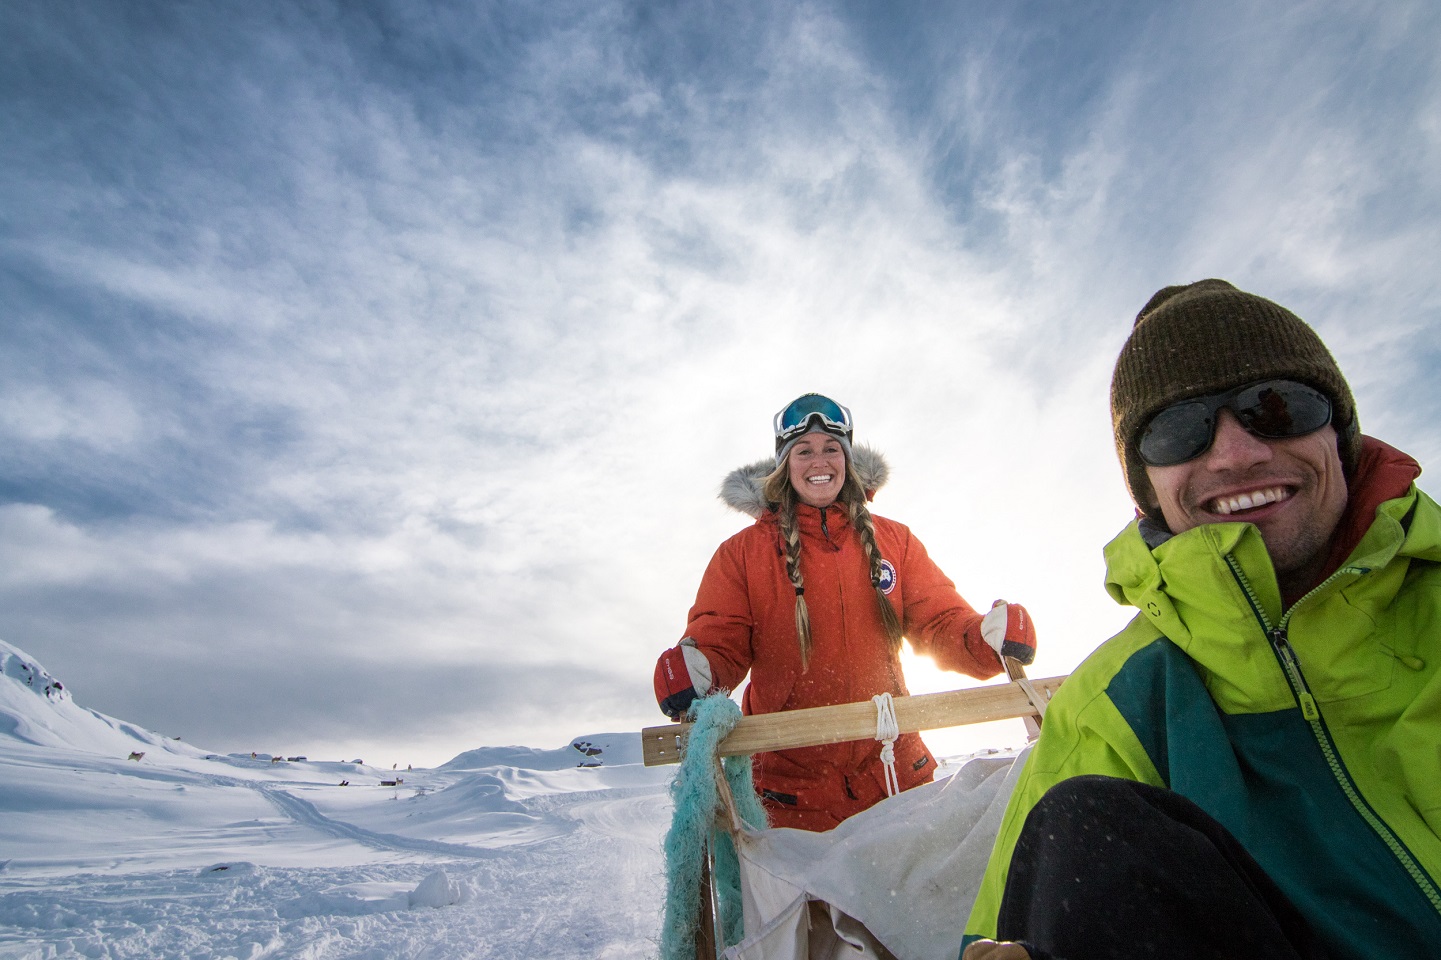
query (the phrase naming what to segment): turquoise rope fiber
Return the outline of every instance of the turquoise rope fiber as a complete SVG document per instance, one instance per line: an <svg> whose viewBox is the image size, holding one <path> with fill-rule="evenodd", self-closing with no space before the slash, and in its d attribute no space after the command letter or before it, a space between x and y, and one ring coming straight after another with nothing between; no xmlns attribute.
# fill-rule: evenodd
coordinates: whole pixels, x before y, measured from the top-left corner
<svg viewBox="0 0 1441 960"><path fill-rule="evenodd" d="M688 718L693 722L680 768L670 787L674 805L673 820L664 842L667 871L667 890L661 941L661 960L694 960L697 925L701 903L700 881L708 839L714 844L714 877L722 914L719 933L724 945L738 943L743 935L738 862L728 831L714 829L720 806L714 763L717 747L742 716L738 706L725 695L712 695L693 702ZM721 761L741 820L754 828L766 826L765 812L755 792L749 757L725 757Z"/></svg>

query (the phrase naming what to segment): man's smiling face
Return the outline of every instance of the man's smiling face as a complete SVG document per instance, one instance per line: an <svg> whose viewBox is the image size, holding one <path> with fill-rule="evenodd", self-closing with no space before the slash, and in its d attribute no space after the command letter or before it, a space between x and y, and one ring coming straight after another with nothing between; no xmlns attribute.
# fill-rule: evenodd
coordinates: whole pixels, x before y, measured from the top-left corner
<svg viewBox="0 0 1441 960"><path fill-rule="evenodd" d="M1303 436L1279 440L1262 439L1247 432L1229 410L1221 410L1212 446L1195 459L1171 466L1145 468L1168 526L1177 534L1206 523L1242 521L1257 525L1285 590L1313 582L1325 562L1331 537L1345 510L1348 492L1337 447L1337 431L1330 425Z"/></svg>

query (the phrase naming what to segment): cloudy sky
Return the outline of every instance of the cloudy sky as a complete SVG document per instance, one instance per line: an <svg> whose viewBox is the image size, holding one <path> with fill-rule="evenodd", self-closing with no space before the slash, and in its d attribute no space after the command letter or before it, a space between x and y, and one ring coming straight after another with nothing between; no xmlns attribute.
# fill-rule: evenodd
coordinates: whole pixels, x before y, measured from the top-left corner
<svg viewBox="0 0 1441 960"><path fill-rule="evenodd" d="M769 416L798 392L821 390L852 406L859 437L885 452L894 474L875 510L908 524L976 606L1004 596L1032 609L1043 643L1034 676L1066 672L1129 617L1103 594L1101 548L1131 515L1111 444L1106 386L1132 317L1157 287L1216 275L1289 306L1319 329L1353 383L1364 429L1440 466L1441 9L1428 0L1356 2L676 3L607 0L135 3L11 0L0 6L0 544L0 637L33 654L86 705L214 749L304 751L431 765L478 744L556 745L575 734L659 723L649 685L655 656L676 639L711 551L747 521L714 498L723 474L770 451Z"/></svg>

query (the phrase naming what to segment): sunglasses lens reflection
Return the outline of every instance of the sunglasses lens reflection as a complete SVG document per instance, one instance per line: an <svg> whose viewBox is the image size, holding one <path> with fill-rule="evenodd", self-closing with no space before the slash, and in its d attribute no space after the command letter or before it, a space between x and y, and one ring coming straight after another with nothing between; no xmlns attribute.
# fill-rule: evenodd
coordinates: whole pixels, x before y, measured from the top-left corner
<svg viewBox="0 0 1441 960"><path fill-rule="evenodd" d="M1231 410L1243 427L1254 435L1268 439L1282 439L1306 435L1330 423L1332 413L1329 398L1307 385L1287 380L1270 380L1225 392L1178 403L1164 409L1153 417L1138 441L1137 449L1143 461L1152 466L1169 466L1186 462L1203 454L1213 443L1217 416L1222 408Z"/></svg>
<svg viewBox="0 0 1441 960"><path fill-rule="evenodd" d="M1214 420L1208 406L1199 402L1187 402L1174 405L1163 410L1152 419L1137 447L1144 462L1154 466L1165 466L1184 462L1197 456L1209 446L1213 432Z"/></svg>
<svg viewBox="0 0 1441 960"><path fill-rule="evenodd" d="M1279 381L1254 386L1238 396L1231 405L1246 428L1258 436L1275 439L1299 436L1319 429L1330 421L1330 403L1323 395L1303 385Z"/></svg>

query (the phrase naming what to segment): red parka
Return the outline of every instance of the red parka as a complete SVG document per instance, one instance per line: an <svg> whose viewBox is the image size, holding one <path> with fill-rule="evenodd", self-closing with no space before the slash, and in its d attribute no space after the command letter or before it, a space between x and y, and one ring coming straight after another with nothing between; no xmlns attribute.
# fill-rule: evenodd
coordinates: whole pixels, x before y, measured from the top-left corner
<svg viewBox="0 0 1441 960"><path fill-rule="evenodd" d="M750 675L742 700L743 713L756 714L868 700L876 694L908 695L897 655L890 649L860 538L842 505L818 508L802 504L797 507L802 571L813 639L808 670L803 671L794 618L795 592L785 570L784 543L777 514L766 508L753 525L721 544L704 574L685 634L707 656L715 689L732 690ZM1001 660L981 636L982 615L963 599L906 526L872 514L878 548L888 568L883 584L915 651L933 657L939 667L984 679L1000 672ZM870 740L758 754L754 759L754 775L774 825L825 830L887 796L879 742ZM935 761L918 734L904 734L895 743L896 770L902 790L933 780Z"/></svg>

